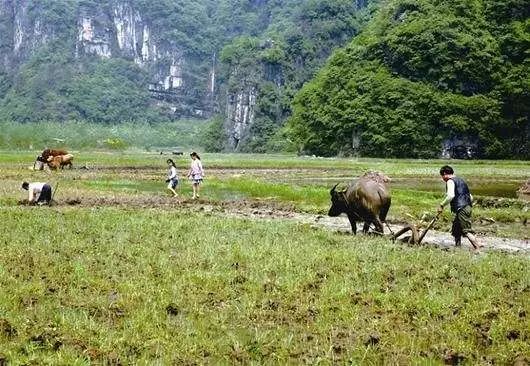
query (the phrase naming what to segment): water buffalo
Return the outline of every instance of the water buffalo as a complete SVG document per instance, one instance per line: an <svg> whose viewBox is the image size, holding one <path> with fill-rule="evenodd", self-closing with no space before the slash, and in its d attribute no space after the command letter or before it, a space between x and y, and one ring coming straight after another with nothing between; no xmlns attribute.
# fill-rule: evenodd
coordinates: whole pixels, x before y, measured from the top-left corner
<svg viewBox="0 0 530 366"><path fill-rule="evenodd" d="M334 217L338 216L344 212L347 216L351 225L353 233L356 234L356 221L364 221L363 231L367 233L371 223L375 225L376 232L383 234L383 224L391 204L390 190L386 184L391 180L383 174L376 172L368 172L362 176L354 183L350 183L345 190L337 191L335 186L330 190L332 204L327 215Z"/></svg>

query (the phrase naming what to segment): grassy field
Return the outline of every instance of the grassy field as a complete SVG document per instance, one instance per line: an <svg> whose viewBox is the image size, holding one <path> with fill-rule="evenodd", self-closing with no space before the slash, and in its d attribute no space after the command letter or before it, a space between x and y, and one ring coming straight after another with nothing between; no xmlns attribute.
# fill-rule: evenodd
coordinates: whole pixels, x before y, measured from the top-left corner
<svg viewBox="0 0 530 366"><path fill-rule="evenodd" d="M95 209L13 208L1 210L0 221L6 230L0 245L0 357L14 364L86 364L90 362L115 364L264 363L319 363L350 362L366 364L441 364L460 360L469 363L511 363L518 357L530 354L530 284L528 258L493 253L478 257L464 251L446 252L435 249L398 246L381 239L354 238L290 223L230 219L187 212L107 208ZM46 229L39 225L46 216Z"/></svg>
<svg viewBox="0 0 530 366"><path fill-rule="evenodd" d="M114 364L337 364L511 364L518 359L530 362L530 258L491 251L478 257L467 251L397 245L383 239L345 235L281 219L258 220L232 217L211 207L247 202L249 206L296 212L325 213L329 204L329 189L335 180L346 181L367 170L381 170L393 178L437 179L437 171L444 161L300 158L289 156L205 154L202 158L207 172L201 202L164 205L172 200L164 191L165 161L170 155L136 152L74 152L76 169L51 173L29 171L37 152L0 153L0 229L3 234L0 240L0 364ZM480 226L490 234L524 238L527 234L528 205L524 201L480 196L482 204L474 210L478 222L488 217L496 222ZM430 187L394 187L391 220L406 220L432 211L443 195L443 185ZM523 182L530 174L527 162L463 162L454 163L456 171L470 181ZM29 207L18 204L25 195L18 187L23 179L58 184L57 205L50 207ZM182 177L189 162L186 156L176 159ZM184 198L192 195L188 182L183 182L180 192ZM450 217L448 213L438 228L447 229Z"/></svg>

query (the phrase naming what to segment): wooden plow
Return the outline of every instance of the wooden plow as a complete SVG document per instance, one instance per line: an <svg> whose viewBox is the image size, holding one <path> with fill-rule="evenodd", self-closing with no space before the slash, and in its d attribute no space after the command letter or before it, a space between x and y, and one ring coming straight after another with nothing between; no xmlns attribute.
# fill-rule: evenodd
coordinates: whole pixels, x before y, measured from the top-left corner
<svg viewBox="0 0 530 366"><path fill-rule="evenodd" d="M429 223L421 234L419 228L414 224L407 223L407 225L397 232L392 234L392 240L394 241L404 234L410 231L411 233L411 237L399 239L411 244L420 245L427 232L431 229L434 224L439 218L442 215L440 211Z"/></svg>

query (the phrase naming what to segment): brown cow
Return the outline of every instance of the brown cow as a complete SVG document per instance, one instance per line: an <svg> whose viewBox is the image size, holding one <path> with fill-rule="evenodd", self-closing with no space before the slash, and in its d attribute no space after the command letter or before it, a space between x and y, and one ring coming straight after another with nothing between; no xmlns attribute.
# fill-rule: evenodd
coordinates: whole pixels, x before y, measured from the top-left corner
<svg viewBox="0 0 530 366"><path fill-rule="evenodd" d="M72 167L72 162L73 158L74 158L72 154L67 154L63 155L55 156L50 156L47 161L47 163L50 169L54 170L59 168L63 169L67 164L71 169Z"/></svg>
<svg viewBox="0 0 530 366"><path fill-rule="evenodd" d="M40 154L42 155L37 156L33 169L36 170L43 170L44 168L44 163L48 163L50 157L53 157L62 155L66 155L69 153L65 150L61 149L46 149ZM36 167L38 163L38 168L36 168Z"/></svg>

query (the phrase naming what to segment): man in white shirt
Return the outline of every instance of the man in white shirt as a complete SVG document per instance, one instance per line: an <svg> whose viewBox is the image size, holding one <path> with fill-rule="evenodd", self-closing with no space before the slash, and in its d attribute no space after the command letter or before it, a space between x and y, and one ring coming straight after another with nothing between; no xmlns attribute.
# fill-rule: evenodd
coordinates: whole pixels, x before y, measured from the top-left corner
<svg viewBox="0 0 530 366"><path fill-rule="evenodd" d="M28 191L28 203L36 203L39 205L49 204L51 200L52 196L52 189L50 185L46 183L38 182L31 183L23 182L22 184L22 188Z"/></svg>
<svg viewBox="0 0 530 366"><path fill-rule="evenodd" d="M451 210L455 215L452 227L452 234L455 239L455 245L460 247L462 235L463 236L469 239L475 250L478 250L480 246L476 238L473 234L471 217L472 211L472 204L473 198L465 181L461 178L454 175L454 171L452 167L446 165L440 169L440 174L442 178L446 183L446 197L441 203L438 209L439 214L443 211L445 205L450 204Z"/></svg>

